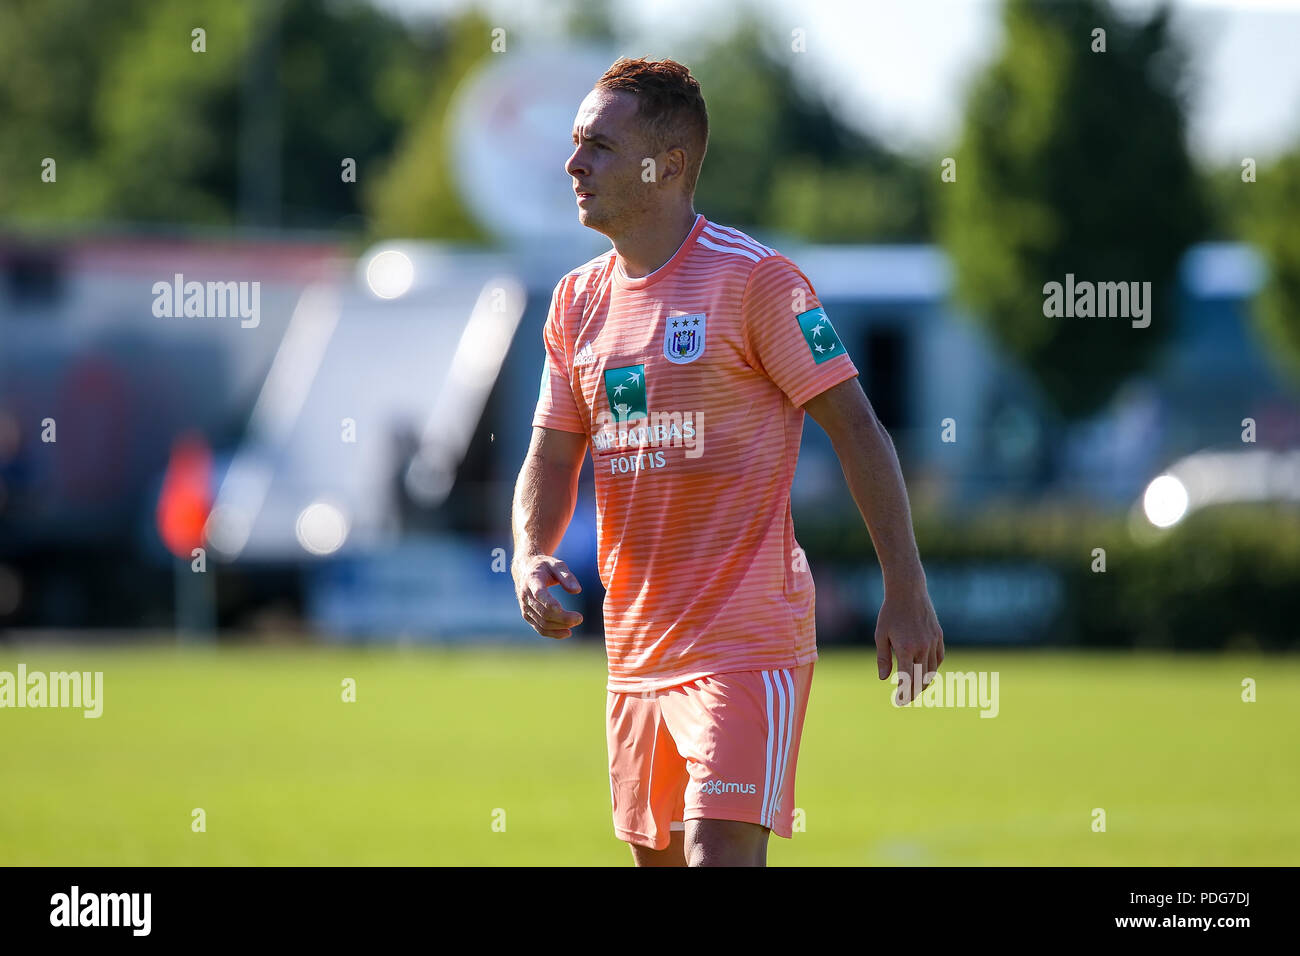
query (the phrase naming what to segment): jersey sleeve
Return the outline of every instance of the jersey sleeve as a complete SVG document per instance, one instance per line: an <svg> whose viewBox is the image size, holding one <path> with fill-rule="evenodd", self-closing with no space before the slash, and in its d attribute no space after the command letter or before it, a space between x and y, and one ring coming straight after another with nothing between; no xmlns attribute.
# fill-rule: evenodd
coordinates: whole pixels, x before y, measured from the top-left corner
<svg viewBox="0 0 1300 956"><path fill-rule="evenodd" d="M810 281L788 258L778 255L761 260L751 271L742 302L742 331L746 358L752 366L773 381L796 408L831 387L858 375L858 371L820 302Z"/></svg>
<svg viewBox="0 0 1300 956"><path fill-rule="evenodd" d="M585 434L586 430L575 401L570 378L570 360L564 334L565 299L564 294L565 282L561 281L554 290L543 332L545 352L537 403L532 425Z"/></svg>

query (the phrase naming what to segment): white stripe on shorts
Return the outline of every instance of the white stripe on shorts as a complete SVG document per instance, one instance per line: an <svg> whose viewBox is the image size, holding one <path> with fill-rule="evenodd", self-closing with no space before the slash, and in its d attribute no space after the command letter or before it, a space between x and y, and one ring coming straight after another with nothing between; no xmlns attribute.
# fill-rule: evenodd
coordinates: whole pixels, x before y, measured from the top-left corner
<svg viewBox="0 0 1300 956"><path fill-rule="evenodd" d="M775 816L779 810L787 760L791 746L795 697L792 676L789 670L762 671L766 692L766 710L768 726L764 788L760 819L761 824L770 829L774 828ZM775 711L773 705L774 683L777 698Z"/></svg>

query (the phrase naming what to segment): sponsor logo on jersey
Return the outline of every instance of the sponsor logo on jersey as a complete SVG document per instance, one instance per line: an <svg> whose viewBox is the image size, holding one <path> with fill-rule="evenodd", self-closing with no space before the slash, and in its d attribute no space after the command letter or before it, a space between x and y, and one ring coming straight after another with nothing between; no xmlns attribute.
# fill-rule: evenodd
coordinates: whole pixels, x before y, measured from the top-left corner
<svg viewBox="0 0 1300 956"><path fill-rule="evenodd" d="M643 363L636 365L604 370L604 378L605 386L610 408L615 420L620 423L648 417L646 394L645 367Z"/></svg>
<svg viewBox="0 0 1300 956"><path fill-rule="evenodd" d="M752 783L732 783L710 778L701 787L701 792L707 794L739 793L744 794L756 794L756 785Z"/></svg>
<svg viewBox="0 0 1300 956"><path fill-rule="evenodd" d="M796 317L807 344L817 364L846 353L823 307L818 307L800 314Z"/></svg>

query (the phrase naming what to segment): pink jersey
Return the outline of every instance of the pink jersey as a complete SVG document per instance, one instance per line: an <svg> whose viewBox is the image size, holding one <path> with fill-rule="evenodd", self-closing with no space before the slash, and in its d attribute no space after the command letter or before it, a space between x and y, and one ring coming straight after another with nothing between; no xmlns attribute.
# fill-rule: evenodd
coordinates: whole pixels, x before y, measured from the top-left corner
<svg viewBox="0 0 1300 956"><path fill-rule="evenodd" d="M586 434L595 472L598 560L605 589L604 620L611 692L659 690L718 673L798 667L817 658L814 619L814 584L794 534L789 495L798 456L806 401L858 373L805 276L789 259L736 230L713 224L701 215L670 261L644 278L627 278L613 248L564 277L555 289L544 332L547 357L533 425Z"/></svg>

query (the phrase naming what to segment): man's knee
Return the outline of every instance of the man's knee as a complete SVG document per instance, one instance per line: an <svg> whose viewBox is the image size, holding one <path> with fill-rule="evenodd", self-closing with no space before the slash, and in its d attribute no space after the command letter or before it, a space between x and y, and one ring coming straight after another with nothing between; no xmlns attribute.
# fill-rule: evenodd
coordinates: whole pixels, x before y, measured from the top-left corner
<svg viewBox="0 0 1300 956"><path fill-rule="evenodd" d="M688 866L764 866L766 862L766 849L769 830L761 825L740 821L712 819L686 821L687 834L685 853Z"/></svg>
<svg viewBox="0 0 1300 956"><path fill-rule="evenodd" d="M641 867L686 867L686 862L684 848L684 833L680 830L675 830L671 833L669 846L663 850L656 850L634 844L630 844L636 866Z"/></svg>

